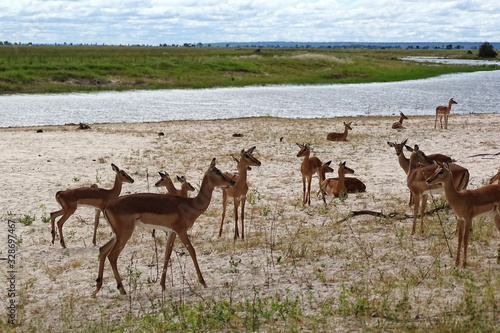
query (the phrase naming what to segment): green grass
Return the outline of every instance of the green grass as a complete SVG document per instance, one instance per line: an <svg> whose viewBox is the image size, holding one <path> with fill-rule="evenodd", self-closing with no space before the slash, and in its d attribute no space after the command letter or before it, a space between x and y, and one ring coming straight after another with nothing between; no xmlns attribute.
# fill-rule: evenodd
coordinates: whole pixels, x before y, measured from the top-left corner
<svg viewBox="0 0 500 333"><path fill-rule="evenodd" d="M218 48L83 46L0 46L0 94L25 93L62 93L66 92L147 89L204 88L236 86L286 84L317 84L383 82L417 79L452 73L495 69L495 66L473 66L425 64L401 61L400 57L413 55L461 58L475 58L463 50L327 49L305 49L265 48L257 56L252 48Z"/></svg>

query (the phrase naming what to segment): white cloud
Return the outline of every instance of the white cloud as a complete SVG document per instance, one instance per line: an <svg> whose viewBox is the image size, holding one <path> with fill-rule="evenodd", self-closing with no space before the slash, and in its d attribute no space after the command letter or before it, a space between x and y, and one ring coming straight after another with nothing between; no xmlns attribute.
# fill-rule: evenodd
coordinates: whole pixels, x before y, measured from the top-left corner
<svg viewBox="0 0 500 333"><path fill-rule="evenodd" d="M49 1L42 0L19 1L3 0L0 5L0 40L15 42L53 43L58 42L122 44L146 44L200 42L206 43L232 41L252 42L263 41L388 41L492 41L500 35L500 5L497 0L475 1L406 1L384 0L322 0L312 1L284 0L256 0L230 1L210 0L201 1L191 0L151 0L147 1L133 0Z"/></svg>

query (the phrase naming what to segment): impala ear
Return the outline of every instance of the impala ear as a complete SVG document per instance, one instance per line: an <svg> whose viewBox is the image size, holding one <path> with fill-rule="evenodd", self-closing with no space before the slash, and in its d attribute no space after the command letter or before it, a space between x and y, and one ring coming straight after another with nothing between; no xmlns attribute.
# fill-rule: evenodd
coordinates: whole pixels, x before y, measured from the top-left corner
<svg viewBox="0 0 500 333"><path fill-rule="evenodd" d="M210 167L211 168L215 168L216 164L216 159L215 156L211 162Z"/></svg>
<svg viewBox="0 0 500 333"><path fill-rule="evenodd" d="M162 172L158 172L161 178L164 178L164 174Z"/></svg>
<svg viewBox="0 0 500 333"><path fill-rule="evenodd" d="M387 143L390 147L394 147L395 144L391 142L387 142Z"/></svg>
<svg viewBox="0 0 500 333"><path fill-rule="evenodd" d="M115 165L112 163L111 166L113 171L118 172L119 172L119 168Z"/></svg>
<svg viewBox="0 0 500 333"><path fill-rule="evenodd" d="M405 147L408 151L413 152L414 150L414 149L407 145L405 145Z"/></svg>
<svg viewBox="0 0 500 333"><path fill-rule="evenodd" d="M182 178L177 175L176 176L177 180L182 183Z"/></svg>
<svg viewBox="0 0 500 333"><path fill-rule="evenodd" d="M253 147L247 150L247 154L248 153L252 154L256 148L256 146L253 146Z"/></svg>
<svg viewBox="0 0 500 333"><path fill-rule="evenodd" d="M408 138L407 138L403 141L402 141L401 145L406 145L406 144L408 140Z"/></svg>

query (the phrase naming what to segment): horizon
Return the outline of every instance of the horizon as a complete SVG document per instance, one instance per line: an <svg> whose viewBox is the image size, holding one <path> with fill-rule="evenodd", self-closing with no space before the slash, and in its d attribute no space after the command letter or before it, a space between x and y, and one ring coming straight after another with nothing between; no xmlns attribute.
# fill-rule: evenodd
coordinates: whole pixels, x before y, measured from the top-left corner
<svg viewBox="0 0 500 333"><path fill-rule="evenodd" d="M239 41L236 43L257 43L261 41L285 41L302 40L311 43L326 41L351 41L355 43L398 43L402 40L411 40L415 43L451 41L473 42L494 40L500 36L500 22L496 13L500 13L500 2L491 0L467 3L455 1L434 2L381 0L317 0L313 1L293 0L279 0L268 2L253 0L235 1L224 3L208 0L174 0L167 2L152 0L90 0L75 1L5 0L0 3L0 41L9 41L13 43L61 44L150 45L192 43L222 43L226 41Z"/></svg>

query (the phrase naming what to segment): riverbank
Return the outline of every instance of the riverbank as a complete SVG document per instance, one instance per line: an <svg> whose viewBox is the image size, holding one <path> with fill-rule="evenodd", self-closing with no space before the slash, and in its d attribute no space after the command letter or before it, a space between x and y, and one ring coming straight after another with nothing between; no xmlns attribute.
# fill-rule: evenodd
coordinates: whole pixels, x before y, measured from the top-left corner
<svg viewBox="0 0 500 333"><path fill-rule="evenodd" d="M456 255L455 215L446 209L427 217L423 234L410 235L412 211L408 207L409 192L395 153L387 144L409 138L408 145L418 144L423 152L448 154L470 171L469 189L483 186L500 166L498 135L500 114L451 115L447 130L434 130L434 116L409 117L401 131L390 129L397 117L367 117L320 119L297 119L259 118L126 124L90 124L91 130L80 130L74 125L0 129L0 145L3 159L0 170L3 175L2 220L16 221L16 318L21 324L20 331L52 332L66 330L87 331L134 330L154 324L165 330L234 330L255 329L276 331L307 330L397 330L412 327L415 331L493 328L500 324L494 309L500 297L495 291L500 287L497 259L500 237L491 220L475 219L469 249L469 269L455 268L443 232L448 236L452 254ZM54 198L56 191L95 184L105 188L111 187L114 179L111 162L127 171L136 182L124 185L122 193L165 192L153 186L163 169L172 175L184 175L198 190L203 174L214 156L222 171L236 170L231 155L256 145L255 155L263 164L248 172L250 200L246 207L246 239L233 242L232 204L230 200L222 238L217 237L222 209L220 190L216 190L208 210L197 221L189 234L208 288L199 286L191 259L177 239L167 277L167 288L162 298L157 272L161 271L165 236L157 233L157 249L149 231L138 227L117 263L129 296L119 296L109 263L105 265L103 288L95 299L91 297L97 274L98 247L91 246L93 209L79 208L63 227L67 249L51 243L49 213L60 208ZM327 206L313 195L310 206L302 207L302 188L297 143L310 143L314 155L326 162L332 160L336 175L338 162L344 161L367 186L366 193L352 194L345 200L329 199ZM347 142L326 142L326 133L343 131L343 121L353 122ZM96 244L103 245L113 235L102 218ZM382 218L366 215L348 218L350 211L369 210L393 216ZM0 233L4 240L9 232L5 223ZM9 248L5 245L0 250L0 257L6 257ZM317 178L313 178L312 193L318 190ZM6 261L1 260L2 272L7 272ZM438 207L445 201L436 197ZM427 211L435 207L429 202Z"/></svg>

